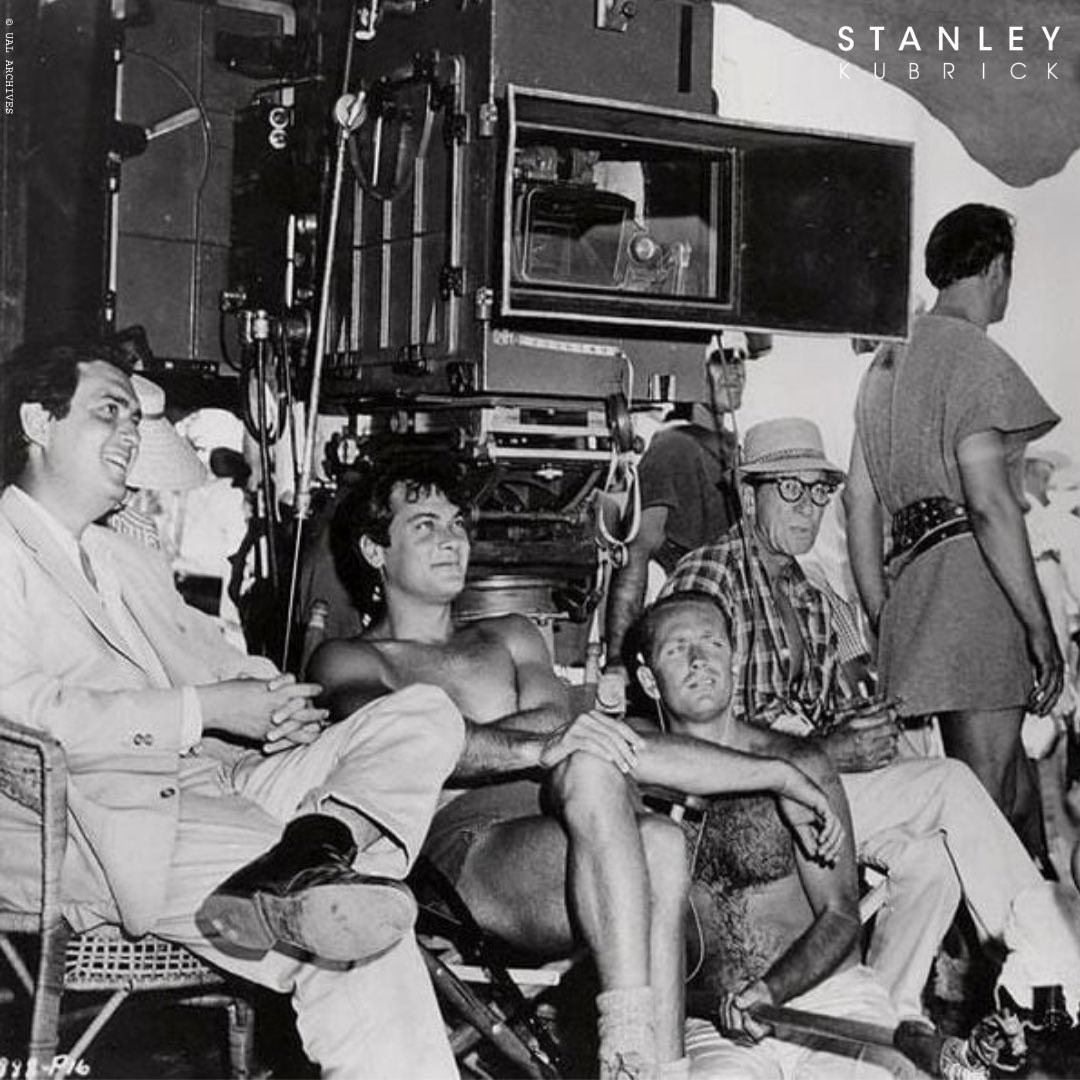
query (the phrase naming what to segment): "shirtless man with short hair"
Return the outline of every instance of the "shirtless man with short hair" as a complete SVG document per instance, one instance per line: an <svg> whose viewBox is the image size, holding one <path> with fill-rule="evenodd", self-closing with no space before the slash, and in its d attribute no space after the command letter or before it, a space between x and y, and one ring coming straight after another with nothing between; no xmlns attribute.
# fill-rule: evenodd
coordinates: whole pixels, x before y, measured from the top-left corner
<svg viewBox="0 0 1080 1080"><path fill-rule="evenodd" d="M784 1075L835 1080L865 1080L915 1072L896 1051L866 1046L859 1052L819 1039L788 1042L768 1037L770 1030L749 1011L755 1003L788 1004L812 1012L894 1026L898 1019L886 988L859 960L859 929L856 863L848 807L834 770L826 765L813 773L839 811L847 829L837 860L828 866L805 856L768 793L711 797L701 819L686 825L694 851L691 898L696 918L689 923L690 953L699 959L688 992L687 1046L695 1079ZM732 715L733 659L727 616L709 595L682 591L655 603L642 617L636 637L640 649L638 678L646 694L657 702L670 731L723 746L744 746L747 728Z"/></svg>
<svg viewBox="0 0 1080 1080"><path fill-rule="evenodd" d="M840 825L824 794L797 766L689 740L639 734L626 724L596 712L573 716L540 632L524 616L510 615L455 626L450 605L464 588L470 543L454 476L435 461L390 466L367 491L354 493L343 519L378 584L383 606L362 636L324 644L312 658L311 675L325 687L333 716L346 715L359 704L406 685L430 682L446 691L466 718L466 745L426 844L430 856L455 885L481 926L517 946L542 954L567 955L582 938L595 959L602 991L598 998L601 1077L686 1076L687 1063L683 1053L683 924L688 883L683 837L671 820L643 811L633 780L697 792L766 790L781 794L790 811L808 819L807 834L819 858L831 858L840 841Z"/></svg>

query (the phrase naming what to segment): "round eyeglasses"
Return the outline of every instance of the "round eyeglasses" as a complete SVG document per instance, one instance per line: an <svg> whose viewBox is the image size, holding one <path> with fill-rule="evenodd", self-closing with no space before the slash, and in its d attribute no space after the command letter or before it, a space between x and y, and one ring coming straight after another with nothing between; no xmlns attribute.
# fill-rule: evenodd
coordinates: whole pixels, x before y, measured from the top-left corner
<svg viewBox="0 0 1080 1080"><path fill-rule="evenodd" d="M790 504L796 504L807 494L814 505L820 507L826 506L837 489L836 485L825 481L805 482L797 477L787 476L773 477L759 481L763 484L768 483L775 484L782 500Z"/></svg>

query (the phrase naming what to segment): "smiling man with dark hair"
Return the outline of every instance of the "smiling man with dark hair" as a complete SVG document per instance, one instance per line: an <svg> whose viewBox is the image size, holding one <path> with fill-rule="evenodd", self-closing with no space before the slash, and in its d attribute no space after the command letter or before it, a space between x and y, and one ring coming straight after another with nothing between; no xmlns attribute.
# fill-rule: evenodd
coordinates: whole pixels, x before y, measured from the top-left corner
<svg viewBox="0 0 1080 1080"><path fill-rule="evenodd" d="M71 830L62 884L64 917L78 930L113 923L135 937L150 933L181 944L221 968L292 995L305 1051L329 1076L457 1076L440 1015L412 930L416 903L402 882L419 850L441 786L461 751L463 720L447 696L433 687L413 687L348 716L328 731L325 711L312 702L322 688L279 672L270 661L232 649L214 622L184 603L155 553L95 522L121 503L140 444L141 409L129 376L98 346L28 349L5 365L4 401L15 472L0 501L0 715L55 737L67 757ZM6 806L0 831L5 868L0 889L13 904L29 905L40 870L40 833Z"/></svg>

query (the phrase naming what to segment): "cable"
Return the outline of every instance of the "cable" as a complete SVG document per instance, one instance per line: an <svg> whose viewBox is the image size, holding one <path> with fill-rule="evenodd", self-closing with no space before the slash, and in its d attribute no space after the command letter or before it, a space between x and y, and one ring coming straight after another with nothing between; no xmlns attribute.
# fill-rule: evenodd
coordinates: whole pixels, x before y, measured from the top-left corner
<svg viewBox="0 0 1080 1080"><path fill-rule="evenodd" d="M345 94L335 103L333 114L338 127L337 141L321 281L316 329L314 339L307 422L300 473L295 500L296 526L287 602L282 653L282 668L287 667L298 584L305 522L309 516L312 473L323 367L328 347L327 343L331 286L341 204L347 142L351 133L362 123L365 109L365 93L361 91L353 95Z"/></svg>
<svg viewBox="0 0 1080 1080"><path fill-rule="evenodd" d="M403 169L403 155L407 148L404 137L410 130L408 124L403 122L400 126L398 144L394 149L394 174L390 188L384 191L378 187L379 155L378 149L373 162L374 176L370 178L364 168L354 136L349 138L348 145L349 162L360 186L367 194L379 201L392 202L410 188L417 162L426 158L428 146L433 125L434 113L431 102L433 89L429 85L425 96L424 117L415 150ZM381 147L382 116L378 111L378 105L373 103L370 111L374 113L378 141L377 145Z"/></svg>
<svg viewBox="0 0 1080 1080"><path fill-rule="evenodd" d="M295 400L292 381L291 360L283 324L280 320L275 323L278 342L278 354L281 358L285 404L285 420L289 437L289 445L292 462L294 492L300 488L300 448L297 441L295 409Z"/></svg>
<svg viewBox="0 0 1080 1080"><path fill-rule="evenodd" d="M627 412L629 413L633 404L635 384L635 371L632 359L623 349L616 350L616 357L622 361L626 367L627 379L626 400L627 398Z"/></svg>
<svg viewBox="0 0 1080 1080"><path fill-rule="evenodd" d="M692 970L684 976L684 983L688 985L698 974L704 966L706 951L704 937L704 932L692 895L688 899L688 903L693 920L698 947L698 953L697 960ZM696 861L697 850L695 846L694 857Z"/></svg>
<svg viewBox="0 0 1080 1080"><path fill-rule="evenodd" d="M218 330L219 346L222 356L226 364L230 369L239 374L243 372L243 364L235 361L230 354L226 329L225 318L230 313L224 310L219 310Z"/></svg>
<svg viewBox="0 0 1080 1080"><path fill-rule="evenodd" d="M703 968L706 953L703 928L691 894L688 898L690 910L693 917L698 946L698 958L694 968L684 977L684 983L689 984ZM689 874L692 882L704 836L707 821L708 807L705 808L697 831L689 865ZM669 729L660 698L653 698L657 715L658 726L662 734L667 734Z"/></svg>

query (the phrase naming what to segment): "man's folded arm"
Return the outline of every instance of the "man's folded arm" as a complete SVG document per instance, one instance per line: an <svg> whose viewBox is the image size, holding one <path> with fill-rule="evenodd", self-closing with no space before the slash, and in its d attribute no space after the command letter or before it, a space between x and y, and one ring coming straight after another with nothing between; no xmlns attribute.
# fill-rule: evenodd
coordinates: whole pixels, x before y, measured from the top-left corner
<svg viewBox="0 0 1080 1080"><path fill-rule="evenodd" d="M119 665L111 686L79 684L77 669L71 674L57 675L44 669L38 651L49 646L26 632L34 623L20 593L26 583L6 578L0 582L0 659L0 714L15 722L46 731L60 742L71 759L146 750L184 753L201 734L200 710L191 687L150 688L140 684L143 676L133 676L131 685L126 685ZM249 657L228 645L218 631L213 656L221 677L268 677L278 670L265 658ZM187 611L177 613L184 626L196 627L196 621L187 624Z"/></svg>
<svg viewBox="0 0 1080 1080"><path fill-rule="evenodd" d="M818 787L798 765L761 753L736 749L688 736L655 732L643 735L644 742L638 753L638 763L634 770L634 777L640 783L663 786L694 795L732 794L765 791L787 796L804 803L807 791Z"/></svg>

